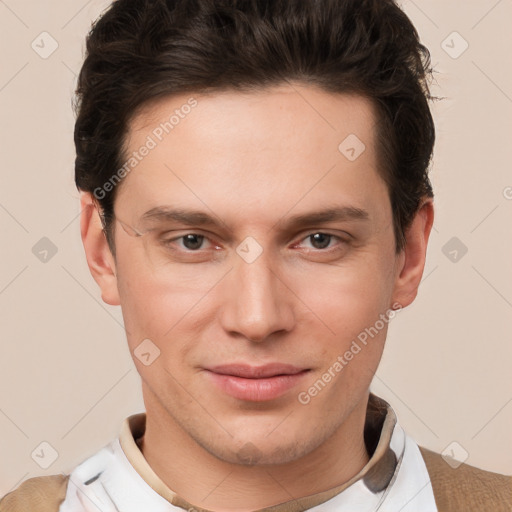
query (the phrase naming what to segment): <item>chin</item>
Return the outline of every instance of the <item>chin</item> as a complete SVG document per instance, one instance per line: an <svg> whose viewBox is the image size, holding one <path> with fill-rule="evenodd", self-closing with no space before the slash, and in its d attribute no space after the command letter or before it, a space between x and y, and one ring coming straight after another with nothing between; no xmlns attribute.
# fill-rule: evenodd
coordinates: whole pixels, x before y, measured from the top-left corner
<svg viewBox="0 0 512 512"><path fill-rule="evenodd" d="M281 436L270 440L268 435L252 436L252 439L230 439L225 443L200 440L196 440L205 450L218 459L231 464L237 464L249 466L281 465L293 462L307 455L324 442L324 436L319 436L317 432L314 437L304 437L303 431L300 436L295 438L292 434L287 434L284 440Z"/></svg>
<svg viewBox="0 0 512 512"><path fill-rule="evenodd" d="M304 455L297 445L293 446L279 447L264 447L261 449L250 441L242 445L241 449L235 450L224 447L214 448L210 449L210 453L217 458L225 462L232 464L237 464L245 466L256 466L279 465L290 463L300 458Z"/></svg>

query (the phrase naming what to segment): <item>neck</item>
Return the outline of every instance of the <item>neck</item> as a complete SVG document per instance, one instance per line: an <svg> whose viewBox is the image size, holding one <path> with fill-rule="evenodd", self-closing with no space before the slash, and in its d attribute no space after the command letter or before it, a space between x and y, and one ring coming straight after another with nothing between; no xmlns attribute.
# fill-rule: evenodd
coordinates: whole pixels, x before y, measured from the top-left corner
<svg viewBox="0 0 512 512"><path fill-rule="evenodd" d="M174 492L189 503L201 508L223 512L241 512L261 509L325 491L341 485L353 478L369 461L364 441L363 432L367 404L366 400L355 409L335 433L316 449L300 459L280 465L250 465L232 464L217 458L196 443L167 413L156 399L145 397L146 411L146 432L138 444L148 463L161 480Z"/></svg>

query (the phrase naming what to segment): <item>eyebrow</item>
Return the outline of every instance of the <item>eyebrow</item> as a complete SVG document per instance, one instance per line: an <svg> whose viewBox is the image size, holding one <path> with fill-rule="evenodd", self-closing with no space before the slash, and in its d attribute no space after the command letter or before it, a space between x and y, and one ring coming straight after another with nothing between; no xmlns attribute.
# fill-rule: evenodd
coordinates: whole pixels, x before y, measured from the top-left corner
<svg viewBox="0 0 512 512"><path fill-rule="evenodd" d="M325 208L318 211L299 214L280 221L277 223L283 225L283 229L291 229L307 225L321 224L329 222L335 222L355 220L360 221L366 221L370 219L369 213L363 209L351 206L344 206L342 207L335 207Z"/></svg>
<svg viewBox="0 0 512 512"><path fill-rule="evenodd" d="M161 207L163 206L153 208L144 213L141 218L142 221L173 221L182 223L188 225L215 225L219 223L210 215L204 212L196 210L174 209L167 207Z"/></svg>
<svg viewBox="0 0 512 512"><path fill-rule="evenodd" d="M329 222L352 221L368 221L370 218L368 211L357 207L349 206L338 206L325 208L316 211L295 215L288 218L279 220L272 228L280 224L282 230L289 230L310 225L321 224ZM162 206L150 209L141 216L141 221L157 221L176 222L191 226L204 226L219 227L223 222L211 215L205 212L197 210L178 209Z"/></svg>

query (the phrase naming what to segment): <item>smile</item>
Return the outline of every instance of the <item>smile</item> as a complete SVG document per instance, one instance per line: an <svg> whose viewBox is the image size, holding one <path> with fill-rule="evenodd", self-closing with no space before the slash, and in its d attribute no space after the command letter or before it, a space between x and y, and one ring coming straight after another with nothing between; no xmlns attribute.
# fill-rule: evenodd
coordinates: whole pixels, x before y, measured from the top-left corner
<svg viewBox="0 0 512 512"><path fill-rule="evenodd" d="M252 366L241 364L223 365L205 369L213 384L223 392L239 400L259 402L268 401L278 398L297 385L310 370L295 367L291 365L276 363L260 366Z"/></svg>

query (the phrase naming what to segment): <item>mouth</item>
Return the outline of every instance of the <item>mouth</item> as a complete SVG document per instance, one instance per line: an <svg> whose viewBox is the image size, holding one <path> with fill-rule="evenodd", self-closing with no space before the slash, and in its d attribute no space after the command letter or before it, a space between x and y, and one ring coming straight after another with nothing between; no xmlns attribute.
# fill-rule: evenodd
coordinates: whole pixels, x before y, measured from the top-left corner
<svg viewBox="0 0 512 512"><path fill-rule="evenodd" d="M205 368L206 373L215 386L223 392L239 400L259 402L272 400L280 397L298 385L311 369L300 368L289 364L272 363L261 366L254 366L243 364L233 364L216 366L209 368Z"/></svg>

